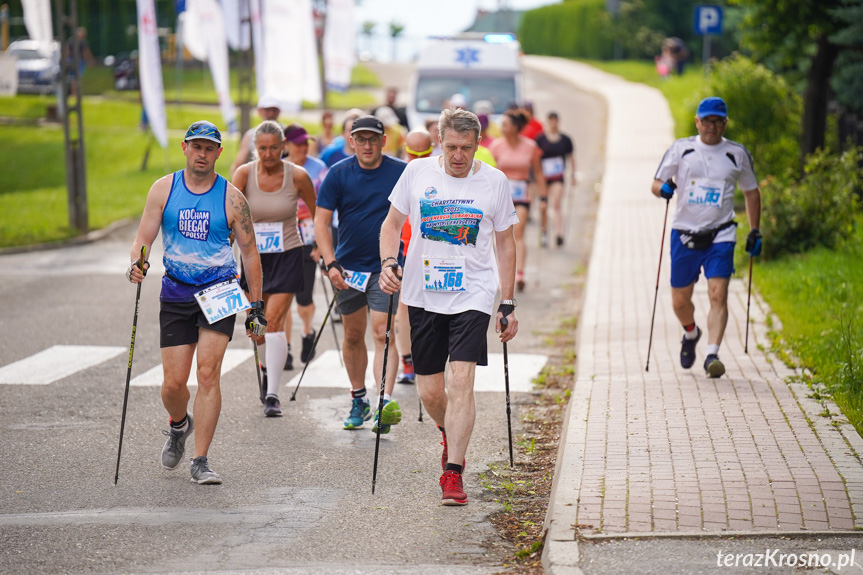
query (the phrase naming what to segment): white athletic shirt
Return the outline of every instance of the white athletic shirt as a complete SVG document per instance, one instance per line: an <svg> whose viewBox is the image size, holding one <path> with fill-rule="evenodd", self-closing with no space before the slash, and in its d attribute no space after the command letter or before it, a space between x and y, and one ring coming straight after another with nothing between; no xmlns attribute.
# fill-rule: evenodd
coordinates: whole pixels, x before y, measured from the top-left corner
<svg viewBox="0 0 863 575"><path fill-rule="evenodd" d="M695 232L718 227L734 218L734 193L736 184L744 191L754 190L758 186L752 165L752 157L743 145L723 138L717 145L708 145L702 142L699 135L676 140L663 156L654 178L664 181L673 176L676 184L676 209L671 227L684 232ZM717 233L714 242L734 242L736 238L736 226L731 226Z"/></svg>
<svg viewBox="0 0 863 575"><path fill-rule="evenodd" d="M409 163L389 197L392 206L410 218L412 236L405 262L401 298L404 303L436 313L455 314L470 310L491 314L499 284L498 268L494 250L494 232L501 232L518 222L507 179L502 172L475 159L478 170L463 178L450 177L440 164L440 157L416 159ZM424 291L425 259L455 257L464 256L464 291Z"/></svg>

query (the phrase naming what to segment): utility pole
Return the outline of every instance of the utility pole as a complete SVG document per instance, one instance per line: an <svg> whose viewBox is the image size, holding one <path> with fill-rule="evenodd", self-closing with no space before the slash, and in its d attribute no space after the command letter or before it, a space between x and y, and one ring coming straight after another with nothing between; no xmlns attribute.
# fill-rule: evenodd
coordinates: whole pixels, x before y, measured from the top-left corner
<svg viewBox="0 0 863 575"><path fill-rule="evenodd" d="M61 50L61 61L59 107L64 127L64 141L69 220L69 227L83 233L88 232L88 212L86 188L85 155L81 94L82 89L80 76L81 60L80 40L78 36L77 0L60 0L54 0L55 18Z"/></svg>

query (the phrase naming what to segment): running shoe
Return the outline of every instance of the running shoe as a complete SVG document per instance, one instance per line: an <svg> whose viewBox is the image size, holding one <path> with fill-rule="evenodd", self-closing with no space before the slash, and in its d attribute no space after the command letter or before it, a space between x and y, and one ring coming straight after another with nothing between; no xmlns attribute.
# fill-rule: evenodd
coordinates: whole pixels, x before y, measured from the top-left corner
<svg viewBox="0 0 863 575"><path fill-rule="evenodd" d="M682 368L689 369L694 365L696 354L696 346L703 332L696 325L697 334L694 339L689 339L684 334L681 344L680 360Z"/></svg>
<svg viewBox="0 0 863 575"><path fill-rule="evenodd" d="M719 359L717 354L709 354L706 358L704 364L704 369L710 378L718 378L725 374L725 366Z"/></svg>
<svg viewBox="0 0 863 575"><path fill-rule="evenodd" d="M222 479L218 474L209 468L207 456L199 456L199 457L192 459L191 470L191 482L201 484L222 484Z"/></svg>
<svg viewBox="0 0 863 575"><path fill-rule="evenodd" d="M467 505L468 501L463 488L463 484L462 475L454 471L444 471L440 479L439 484L442 489L442 505L449 506L460 506Z"/></svg>
<svg viewBox="0 0 863 575"><path fill-rule="evenodd" d="M548 247L548 237L547 233L544 232L540 234L540 247L544 248Z"/></svg>
<svg viewBox="0 0 863 575"><path fill-rule="evenodd" d="M557 236L556 241L556 245L558 248L563 246L564 242L564 240L563 236Z"/></svg>
<svg viewBox="0 0 863 575"><path fill-rule="evenodd" d="M406 384L415 384L415 374L412 362L410 363L403 363L403 367L402 372L398 375L397 383Z"/></svg>
<svg viewBox="0 0 863 575"><path fill-rule="evenodd" d="M284 368L285 371L290 371L294 369L293 364L293 357L291 351L291 347L289 343L288 346L288 351Z"/></svg>
<svg viewBox="0 0 863 575"><path fill-rule="evenodd" d="M187 413L188 422L188 426L185 432L176 432L173 428L168 431L163 430L162 434L167 436L168 438L161 452L161 463L164 468L169 469L176 469L182 459L185 449L185 442L194 429L194 424L192 416Z"/></svg>
<svg viewBox="0 0 863 575"><path fill-rule="evenodd" d="M301 354L300 358L303 363L307 363L313 359L315 355L314 344L316 332L313 328L309 334L302 336L302 341Z"/></svg>
<svg viewBox="0 0 863 575"><path fill-rule="evenodd" d="M284 414L281 409L280 402L277 396L267 396L265 402L264 413L266 417L280 417Z"/></svg>
<svg viewBox="0 0 863 575"><path fill-rule="evenodd" d="M344 429L350 430L363 428L364 422L371 418L371 413L369 400L366 398L353 398L351 411L348 417L344 422Z"/></svg>
<svg viewBox="0 0 863 575"><path fill-rule="evenodd" d="M261 365L260 367L261 371L261 381L260 385L259 394L260 400L263 405L265 402L268 386L267 372L267 368Z"/></svg>
<svg viewBox="0 0 863 575"><path fill-rule="evenodd" d="M378 427L379 419L382 420L381 428L380 430L381 434L385 434L389 433L391 426L399 423L402 417L400 407L396 401L392 400L384 400L383 414L382 417L378 418L378 410L375 411L374 422L371 432L376 433Z"/></svg>
<svg viewBox="0 0 863 575"><path fill-rule="evenodd" d="M516 287L517 291L521 292L525 289L524 271L519 271L516 275Z"/></svg>

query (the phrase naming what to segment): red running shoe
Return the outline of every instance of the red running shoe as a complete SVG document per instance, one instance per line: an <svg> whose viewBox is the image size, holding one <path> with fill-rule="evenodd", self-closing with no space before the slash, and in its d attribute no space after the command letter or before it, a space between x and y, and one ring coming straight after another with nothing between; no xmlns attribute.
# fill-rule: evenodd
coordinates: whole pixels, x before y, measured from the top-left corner
<svg viewBox="0 0 863 575"><path fill-rule="evenodd" d="M451 506L459 506L468 505L467 497L463 489L462 475L454 471L445 471L441 477L439 483L442 489L442 505Z"/></svg>

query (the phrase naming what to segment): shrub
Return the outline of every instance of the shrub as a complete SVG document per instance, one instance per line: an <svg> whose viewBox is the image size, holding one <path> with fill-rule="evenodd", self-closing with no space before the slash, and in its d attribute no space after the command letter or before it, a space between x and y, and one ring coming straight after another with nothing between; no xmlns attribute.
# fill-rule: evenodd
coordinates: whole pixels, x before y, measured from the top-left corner
<svg viewBox="0 0 863 575"><path fill-rule="evenodd" d="M788 253L801 253L820 245L831 249L853 232L858 202L856 191L860 178L858 163L861 159L861 148L852 148L837 156L821 150L807 157L803 178L793 179L794 169L787 170L785 177L772 177L762 184L763 213L761 226L765 237L764 246L764 258L772 258Z"/></svg>
<svg viewBox="0 0 863 575"><path fill-rule="evenodd" d="M572 0L567 2L546 6L525 12L519 25L518 38L525 53L573 58L600 59L609 59L613 54L613 43L611 39L605 14L605 0Z"/></svg>
<svg viewBox="0 0 863 575"><path fill-rule="evenodd" d="M721 96L728 105L729 121L725 136L746 146L753 158L756 175L762 178L772 175L781 175L798 166L799 150L800 119L802 115L802 101L798 94L792 90L784 80L764 67L741 55L734 55L711 66L707 80L697 98L689 103L689 108L694 112L700 99L709 96ZM693 121L692 128L694 135L695 129Z"/></svg>

